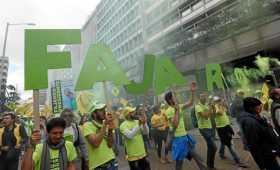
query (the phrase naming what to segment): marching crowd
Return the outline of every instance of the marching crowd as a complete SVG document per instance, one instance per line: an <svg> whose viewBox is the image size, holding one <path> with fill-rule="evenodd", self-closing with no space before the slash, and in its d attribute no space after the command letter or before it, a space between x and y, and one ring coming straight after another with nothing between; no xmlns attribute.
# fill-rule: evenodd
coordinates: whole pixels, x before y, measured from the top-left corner
<svg viewBox="0 0 280 170"><path fill-rule="evenodd" d="M232 127L232 123L235 118L239 129L239 133L245 150L249 151L260 170L280 170L277 159L280 155L279 133L280 129L280 88L270 89L270 98L272 102L264 105L258 97L245 97L242 90L237 91L235 99L228 105L224 97L217 95L209 96L204 91L196 95L196 84L192 83L190 89L191 94L188 101L178 103L175 92L169 91L164 96L165 104L156 104L148 109L144 104L136 107L128 106L110 112L104 103L93 102L89 110L88 116L82 116L78 122L72 110L64 108L59 117L51 118L40 117L40 129L32 128L32 120L21 120L12 112L3 113L0 122L0 170L87 170L118 170L119 147L124 145L126 159L131 170L150 170L149 152L152 146L150 139L153 139L159 162L165 164L174 162L175 170L182 170L184 160L194 160L199 170L213 170L217 169L215 161L217 151L221 159L227 159L224 149L228 149L237 167L250 168L247 162L243 161L234 146L232 140L236 132ZM185 114L191 114L193 126L198 128L199 132L205 141L207 152L207 159L204 161L196 149L197 139L186 130ZM198 96L197 102L194 97Z"/></svg>

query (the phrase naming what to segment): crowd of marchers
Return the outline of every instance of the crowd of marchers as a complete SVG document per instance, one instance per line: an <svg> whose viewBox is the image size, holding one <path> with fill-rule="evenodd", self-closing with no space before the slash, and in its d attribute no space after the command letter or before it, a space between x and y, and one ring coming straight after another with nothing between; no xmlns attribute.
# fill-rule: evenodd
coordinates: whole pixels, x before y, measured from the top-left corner
<svg viewBox="0 0 280 170"><path fill-rule="evenodd" d="M40 116L40 128L34 128L32 118L21 118L13 112L7 112L1 113L0 124L0 170L109 170L115 170L120 169L118 165L119 148L124 147L126 159L131 170L152 170L149 154L150 150L155 149L160 164L174 164L175 170L182 170L184 160L195 161L198 169L203 170L215 170L220 169L215 161L216 153L223 159L229 159L225 152L226 147L237 167L250 168L249 163L242 160L232 141L234 135L238 134L243 144L243 149L249 152L258 166L262 170L280 170L277 159L280 155L280 88L270 88L270 99L264 104L260 99L261 93L251 97L245 96L244 91L238 90L233 100L228 102L225 95L210 95L205 92L197 93L195 83L191 83L190 94L188 101L179 103L176 97L176 93L172 91L165 93L163 103L146 106L141 104L136 107L129 105L118 108L110 109L104 104L96 101L91 104L88 114L80 117L79 122L75 113L69 109L64 109L58 117L47 118ZM189 114L192 121L192 126L198 129L204 140L206 160L195 150L198 142L195 137L188 133L185 120L186 114ZM231 125L238 124L238 130Z"/></svg>

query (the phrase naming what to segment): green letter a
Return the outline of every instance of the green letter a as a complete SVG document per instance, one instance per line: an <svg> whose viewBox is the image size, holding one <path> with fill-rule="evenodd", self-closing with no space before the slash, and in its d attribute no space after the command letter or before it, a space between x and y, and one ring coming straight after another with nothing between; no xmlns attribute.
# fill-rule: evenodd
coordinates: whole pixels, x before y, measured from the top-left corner
<svg viewBox="0 0 280 170"><path fill-rule="evenodd" d="M122 70L120 66L114 57L112 52L111 49L101 44L93 44L95 45L91 45L89 49L85 58L84 63L83 65L75 87L75 90L82 90L91 89L96 82L108 81L112 81L117 85L124 85L129 84L129 80L127 78L125 74Z"/></svg>
<svg viewBox="0 0 280 170"><path fill-rule="evenodd" d="M162 93L166 90L174 85L177 85L182 86L186 84L186 81L182 75L176 68L169 58L165 57L161 57L157 59L156 58L155 71L155 81L154 88L155 92L157 95Z"/></svg>

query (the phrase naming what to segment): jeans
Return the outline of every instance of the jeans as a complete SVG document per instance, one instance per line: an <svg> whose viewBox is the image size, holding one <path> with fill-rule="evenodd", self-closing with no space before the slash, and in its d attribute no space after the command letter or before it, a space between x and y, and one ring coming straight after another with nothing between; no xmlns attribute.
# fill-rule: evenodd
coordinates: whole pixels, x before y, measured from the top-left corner
<svg viewBox="0 0 280 170"><path fill-rule="evenodd" d="M151 149L151 143L150 145L149 135L143 134L142 137L143 135L143 139L146 152L147 151L150 149Z"/></svg>
<svg viewBox="0 0 280 170"><path fill-rule="evenodd" d="M116 128L115 131L115 136L116 144L120 145L121 147L123 144L123 139L119 128Z"/></svg>
<svg viewBox="0 0 280 170"><path fill-rule="evenodd" d="M157 150L157 154L160 159L161 157L162 143L165 142L165 156L168 155L168 146L166 144L166 131L159 130L155 130L156 146Z"/></svg>
<svg viewBox="0 0 280 170"><path fill-rule="evenodd" d="M241 161L241 160L236 151L233 145L229 146L231 147L228 146L228 148L233 158L236 163L240 163ZM223 144L220 145L219 154L220 156L224 156L225 150L225 145Z"/></svg>
<svg viewBox="0 0 280 170"><path fill-rule="evenodd" d="M134 161L130 161L128 162L129 164L130 170L151 170L149 162L145 159L147 158L142 158L142 159Z"/></svg>
<svg viewBox="0 0 280 170"><path fill-rule="evenodd" d="M214 138L215 138L215 133L213 129L199 129L199 130L201 134L205 140L207 144L207 166L210 168L214 168L215 155L217 150L217 146L216 146Z"/></svg>
<svg viewBox="0 0 280 170"><path fill-rule="evenodd" d="M112 160L94 169L95 170L118 170L118 164L116 160Z"/></svg>

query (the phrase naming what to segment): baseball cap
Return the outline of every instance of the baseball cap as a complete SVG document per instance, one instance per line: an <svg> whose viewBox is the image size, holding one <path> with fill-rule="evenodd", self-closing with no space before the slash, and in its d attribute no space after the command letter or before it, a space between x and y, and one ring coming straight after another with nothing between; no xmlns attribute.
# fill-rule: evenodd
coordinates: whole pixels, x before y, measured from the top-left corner
<svg viewBox="0 0 280 170"><path fill-rule="evenodd" d="M137 109L134 107L132 107L128 106L123 109L123 114L125 117L132 112L133 112Z"/></svg>
<svg viewBox="0 0 280 170"><path fill-rule="evenodd" d="M90 113L93 112L98 109L102 109L106 107L106 104L98 102L94 102L96 103L93 103L89 110Z"/></svg>

